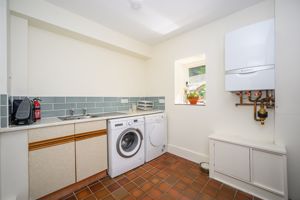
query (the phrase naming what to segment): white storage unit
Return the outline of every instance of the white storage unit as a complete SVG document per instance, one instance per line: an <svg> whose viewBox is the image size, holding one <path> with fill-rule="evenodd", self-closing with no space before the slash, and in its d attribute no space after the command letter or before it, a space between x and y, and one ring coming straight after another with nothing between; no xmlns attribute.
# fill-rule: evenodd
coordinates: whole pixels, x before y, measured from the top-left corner
<svg viewBox="0 0 300 200"><path fill-rule="evenodd" d="M218 180L232 186L266 200L288 200L287 185L287 164L286 151L285 147L265 142L252 141L248 139L244 139L238 136L215 134L210 136L209 135L210 155L210 177Z"/></svg>
<svg viewBox="0 0 300 200"><path fill-rule="evenodd" d="M258 90L275 89L275 58L274 54L275 44L275 39L274 18L254 24L244 27L234 31L230 32L225 35L225 87L226 91Z"/></svg>

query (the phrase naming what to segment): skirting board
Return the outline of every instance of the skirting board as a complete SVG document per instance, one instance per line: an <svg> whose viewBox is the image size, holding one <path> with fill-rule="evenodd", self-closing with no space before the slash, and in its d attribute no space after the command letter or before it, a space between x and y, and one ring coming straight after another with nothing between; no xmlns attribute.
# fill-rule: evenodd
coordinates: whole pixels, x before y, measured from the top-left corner
<svg viewBox="0 0 300 200"><path fill-rule="evenodd" d="M198 163L203 162L208 162L209 160L208 155L196 152L188 149L171 144L168 144L168 152L184 158L191 161Z"/></svg>

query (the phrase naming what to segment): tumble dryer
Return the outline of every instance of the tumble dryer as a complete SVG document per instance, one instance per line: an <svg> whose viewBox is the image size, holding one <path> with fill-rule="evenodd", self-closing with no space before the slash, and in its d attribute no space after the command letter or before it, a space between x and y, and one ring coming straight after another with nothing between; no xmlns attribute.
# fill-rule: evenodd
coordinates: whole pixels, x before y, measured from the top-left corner
<svg viewBox="0 0 300 200"><path fill-rule="evenodd" d="M158 114L146 115L145 118L145 161L147 162L161 155L167 151L167 118L165 113L160 113Z"/></svg>

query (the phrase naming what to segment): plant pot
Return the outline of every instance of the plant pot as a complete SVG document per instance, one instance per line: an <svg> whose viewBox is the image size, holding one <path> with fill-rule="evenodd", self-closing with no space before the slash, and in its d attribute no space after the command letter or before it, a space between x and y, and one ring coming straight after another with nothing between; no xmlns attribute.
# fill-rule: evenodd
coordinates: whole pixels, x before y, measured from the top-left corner
<svg viewBox="0 0 300 200"><path fill-rule="evenodd" d="M195 98L188 98L188 102L189 101L191 105L193 105L197 104L199 97Z"/></svg>

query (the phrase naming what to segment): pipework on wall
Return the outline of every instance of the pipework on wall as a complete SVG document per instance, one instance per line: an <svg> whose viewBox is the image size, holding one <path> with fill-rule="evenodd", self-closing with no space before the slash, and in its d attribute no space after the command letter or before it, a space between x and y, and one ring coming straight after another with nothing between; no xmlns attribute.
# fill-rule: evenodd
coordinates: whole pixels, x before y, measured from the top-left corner
<svg viewBox="0 0 300 200"><path fill-rule="evenodd" d="M236 93L240 98L240 102L235 104L237 106L253 106L253 112L254 120L260 122L263 126L268 115L268 113L267 109L273 109L275 106L275 91L273 90L260 90L258 91L240 91ZM244 102L244 97L247 97L247 102ZM259 104L259 108L257 112L257 107Z"/></svg>

